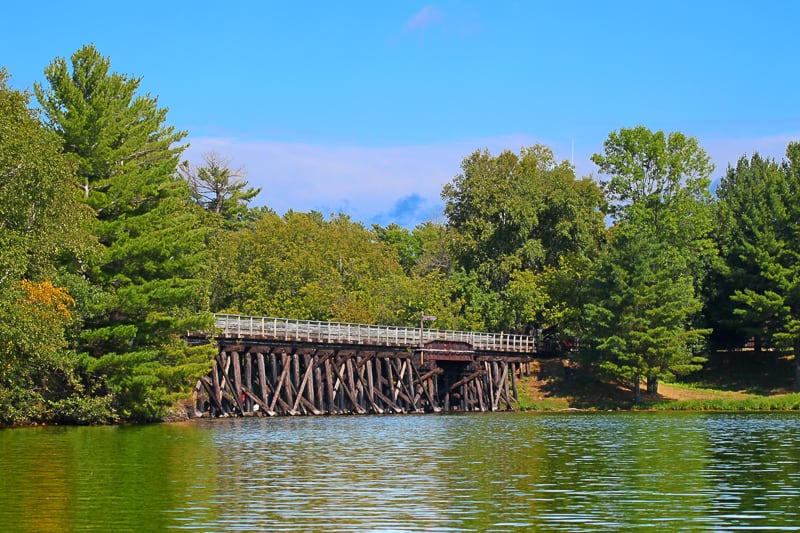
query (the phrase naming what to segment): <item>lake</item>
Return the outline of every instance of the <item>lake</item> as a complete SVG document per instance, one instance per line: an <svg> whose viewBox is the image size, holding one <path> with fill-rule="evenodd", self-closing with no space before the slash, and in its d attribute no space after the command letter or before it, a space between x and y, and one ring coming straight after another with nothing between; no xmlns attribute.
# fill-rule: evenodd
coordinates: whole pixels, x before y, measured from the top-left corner
<svg viewBox="0 0 800 533"><path fill-rule="evenodd" d="M323 531L418 532L487 531L752 530L800 531L800 413L595 413L563 412L224 419L144 426L102 427L41 427L0 430L0 524L2 531L149 531L170 529L196 531Z"/></svg>

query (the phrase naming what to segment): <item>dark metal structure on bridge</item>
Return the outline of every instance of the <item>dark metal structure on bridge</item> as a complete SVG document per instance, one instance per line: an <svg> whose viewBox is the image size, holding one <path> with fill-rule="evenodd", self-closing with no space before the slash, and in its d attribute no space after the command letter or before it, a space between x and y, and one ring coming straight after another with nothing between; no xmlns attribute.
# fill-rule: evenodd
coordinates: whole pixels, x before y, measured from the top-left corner
<svg viewBox="0 0 800 533"><path fill-rule="evenodd" d="M252 416L301 415L513 410L517 396L517 378L530 372L530 365L537 350L535 339L529 336L322 322L218 314L216 318L218 352L211 373L201 379L196 389L197 407L213 416L239 415Z"/></svg>

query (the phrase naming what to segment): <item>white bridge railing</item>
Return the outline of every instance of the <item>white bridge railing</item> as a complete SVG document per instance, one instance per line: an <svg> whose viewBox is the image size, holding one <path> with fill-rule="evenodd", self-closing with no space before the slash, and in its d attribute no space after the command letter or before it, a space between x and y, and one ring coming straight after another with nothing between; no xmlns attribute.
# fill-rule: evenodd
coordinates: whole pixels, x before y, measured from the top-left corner
<svg viewBox="0 0 800 533"><path fill-rule="evenodd" d="M378 346L415 347L433 340L468 343L476 350L523 353L533 353L537 352L535 337L513 334L473 332L359 324L298 320L282 318L245 316L229 314L215 314L215 324L221 335L230 338L259 338L276 340L339 344L356 344Z"/></svg>

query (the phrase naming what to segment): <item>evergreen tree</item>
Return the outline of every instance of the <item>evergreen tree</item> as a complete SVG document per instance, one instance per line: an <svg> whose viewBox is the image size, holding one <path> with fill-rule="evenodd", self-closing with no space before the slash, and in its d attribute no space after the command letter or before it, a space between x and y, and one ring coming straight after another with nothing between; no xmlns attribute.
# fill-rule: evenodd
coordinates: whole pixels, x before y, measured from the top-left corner
<svg viewBox="0 0 800 533"><path fill-rule="evenodd" d="M595 154L592 159L610 179L606 185L612 208L613 227L609 247L598 262L592 282L593 301L586 306L585 333L582 345L589 363L633 387L638 402L640 378L647 378L648 392L657 393L659 379L700 368L699 344L708 331L697 326L697 314L701 307L697 289L703 272L713 256L714 248L709 236L711 228L709 178L713 169L708 156L694 138L675 133L653 132L641 126L611 133L604 145L604 154Z"/></svg>
<svg viewBox="0 0 800 533"><path fill-rule="evenodd" d="M716 290L729 297L729 304L724 307L730 311L725 318L742 330L756 337L758 345L795 353L796 367L795 386L800 390L800 310L800 237L797 232L800 213L800 144L791 142L787 148L787 156L782 165L754 154L749 160L741 158L735 168L730 168L718 187L720 230L720 243L725 263L724 275L716 279L722 282Z"/></svg>
<svg viewBox="0 0 800 533"><path fill-rule="evenodd" d="M156 98L137 94L140 79L110 72L110 61L89 44L71 56L71 71L65 59L59 57L44 70L49 86L35 85L35 92L51 128L63 138L65 150L78 156L78 173L86 202L96 211L95 233L105 248L102 260L82 271L94 289L80 307L84 324L79 336L79 348L89 355L85 367L91 378L111 392L120 417L146 420L163 416L174 401L186 395L201 374L208 370L212 353L209 347L189 348L180 338L185 332L209 327L206 247L208 234L187 184L175 174L182 146L176 144L186 135L165 125L167 109L158 107Z"/></svg>
<svg viewBox="0 0 800 533"><path fill-rule="evenodd" d="M242 167L236 169L230 168L230 160L212 151L202 155L205 164L201 166L194 166L185 160L178 168L180 175L189 183L194 201L199 205L222 219L224 228L235 229L255 219L255 214L246 205L261 192L260 188L247 187L246 173Z"/></svg>

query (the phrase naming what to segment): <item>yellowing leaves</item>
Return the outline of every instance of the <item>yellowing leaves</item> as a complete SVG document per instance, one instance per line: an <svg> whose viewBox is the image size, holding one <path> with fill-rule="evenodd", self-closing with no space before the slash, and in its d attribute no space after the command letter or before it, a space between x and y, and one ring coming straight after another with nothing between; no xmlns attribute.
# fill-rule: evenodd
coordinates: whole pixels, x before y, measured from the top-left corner
<svg viewBox="0 0 800 533"><path fill-rule="evenodd" d="M75 305L75 301L68 293L67 289L62 287L54 287L50 281L34 282L24 279L20 283L21 288L25 291L26 296L22 298L20 303L26 306L41 319L46 320L51 320L56 319L67 320L71 318L71 310Z"/></svg>

